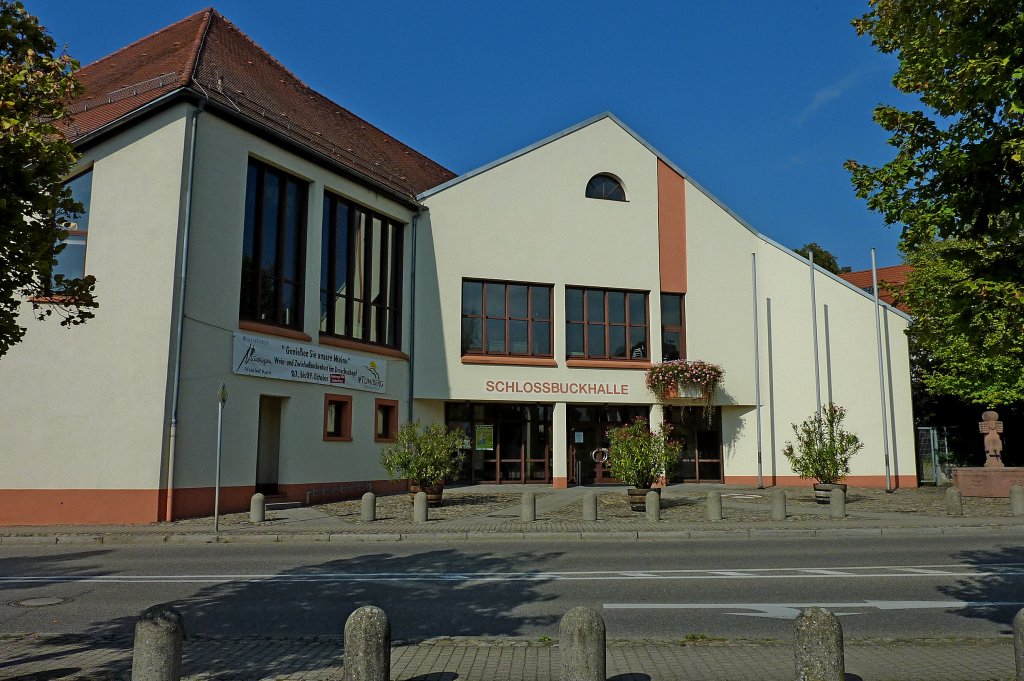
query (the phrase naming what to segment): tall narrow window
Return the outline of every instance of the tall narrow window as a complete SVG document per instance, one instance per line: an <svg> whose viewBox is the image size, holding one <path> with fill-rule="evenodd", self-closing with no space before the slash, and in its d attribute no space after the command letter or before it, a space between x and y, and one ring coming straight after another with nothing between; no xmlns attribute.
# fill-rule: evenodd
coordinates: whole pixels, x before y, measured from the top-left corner
<svg viewBox="0 0 1024 681"><path fill-rule="evenodd" d="M66 182L71 192L73 199L82 205L83 209L79 215L58 214L56 219L68 229L68 234L55 258L57 262L51 270L48 289L52 289L59 279L81 279L85 274L85 264L91 197L92 171L91 169Z"/></svg>
<svg viewBox="0 0 1024 681"><path fill-rule="evenodd" d="M403 225L329 193L324 198L320 298L320 332L327 334L399 349L401 340L400 336L403 241Z"/></svg>
<svg viewBox="0 0 1024 681"><path fill-rule="evenodd" d="M241 286L240 319L301 329L304 291L307 183L258 161L250 160L248 168Z"/></svg>
<svg viewBox="0 0 1024 681"><path fill-rule="evenodd" d="M648 358L647 292L638 291L610 290L589 288L566 287L566 332L567 358L634 360L644 360Z"/></svg>
<svg viewBox="0 0 1024 681"><path fill-rule="evenodd" d="M553 287L549 285L492 281L463 280L462 311L462 354L513 355L540 357L552 357L551 324L551 304Z"/></svg>
<svg viewBox="0 0 1024 681"><path fill-rule="evenodd" d="M680 294L661 293L662 346L663 361L675 360L685 357L685 325L684 296Z"/></svg>

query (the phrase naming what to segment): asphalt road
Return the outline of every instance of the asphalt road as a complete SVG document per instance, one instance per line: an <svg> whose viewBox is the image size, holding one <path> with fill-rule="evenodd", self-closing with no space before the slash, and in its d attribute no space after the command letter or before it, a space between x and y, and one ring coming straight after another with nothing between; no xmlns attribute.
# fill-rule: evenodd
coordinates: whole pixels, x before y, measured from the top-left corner
<svg viewBox="0 0 1024 681"><path fill-rule="evenodd" d="M359 605L376 604L388 612L396 641L439 636L557 636L559 617L574 605L597 607L606 620L609 638L674 640L689 635L758 638L789 638L797 607L823 603L841 614L847 637L989 637L1009 633L1013 614L1024 605L1024 548L1017 539L991 536L970 538L703 540L675 542L558 541L554 539L434 545L430 543L218 545L108 547L0 547L0 632L58 632L119 635L130 633L134 616L153 603L172 602L184 612L188 631L207 635L271 637L340 636L347 615Z"/></svg>

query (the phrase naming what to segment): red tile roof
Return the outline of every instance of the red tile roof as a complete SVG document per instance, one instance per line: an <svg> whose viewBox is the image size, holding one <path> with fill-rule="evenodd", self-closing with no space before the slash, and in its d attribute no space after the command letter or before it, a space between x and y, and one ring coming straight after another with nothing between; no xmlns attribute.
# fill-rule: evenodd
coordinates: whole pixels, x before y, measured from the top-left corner
<svg viewBox="0 0 1024 681"><path fill-rule="evenodd" d="M86 92L72 104L68 136L74 141L95 132L167 94L187 90L220 105L225 109L275 132L410 200L420 193L453 178L455 174L314 91L215 10L209 7L86 66L76 73Z"/></svg>
<svg viewBox="0 0 1024 681"><path fill-rule="evenodd" d="M909 265L892 266L877 268L877 274L879 285L879 298L890 305L894 304L894 296L886 284L899 285L906 283L908 273L914 268ZM839 276L858 288L870 291L872 284L872 270L867 270L839 274Z"/></svg>

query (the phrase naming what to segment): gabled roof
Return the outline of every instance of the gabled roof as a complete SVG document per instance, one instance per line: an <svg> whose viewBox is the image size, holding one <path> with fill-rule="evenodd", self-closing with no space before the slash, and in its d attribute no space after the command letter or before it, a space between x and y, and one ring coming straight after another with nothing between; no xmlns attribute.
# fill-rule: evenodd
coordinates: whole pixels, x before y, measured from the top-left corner
<svg viewBox="0 0 1024 681"><path fill-rule="evenodd" d="M911 265L898 265L896 266L880 267L876 269L879 284L878 289L879 298L888 304L895 305L894 297L889 285L900 285L906 283L908 274L914 269ZM860 289L867 291L872 290L872 270L863 270L854 272L844 273L838 276Z"/></svg>
<svg viewBox="0 0 1024 681"><path fill-rule="evenodd" d="M808 266L812 265L808 259L759 232L749 223L693 179L693 178L624 123L611 112L605 112L590 118L490 163L451 179L418 195L421 201L499 166L511 161L605 119L612 121L624 131L687 181L757 238L797 259ZM873 300L865 291L816 264L812 264L816 271ZM897 313L910 321L910 316L903 311L893 308Z"/></svg>
<svg viewBox="0 0 1024 681"><path fill-rule="evenodd" d="M379 186L410 200L423 191L453 178L453 173L313 90L214 9L209 7L82 68L76 75L85 88L85 94L71 103L72 120L67 128L68 138L77 143L116 126L135 112L177 93L186 93L217 104L219 109L241 117L340 165Z"/></svg>

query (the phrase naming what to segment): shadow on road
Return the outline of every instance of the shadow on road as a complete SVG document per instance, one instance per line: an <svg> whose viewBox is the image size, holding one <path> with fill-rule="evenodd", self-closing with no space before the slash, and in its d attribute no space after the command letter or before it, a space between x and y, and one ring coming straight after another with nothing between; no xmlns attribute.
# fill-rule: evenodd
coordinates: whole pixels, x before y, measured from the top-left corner
<svg viewBox="0 0 1024 681"><path fill-rule="evenodd" d="M983 619L1006 626L1000 633L1012 635L1012 620L1016 612L1024 606L1024 591L1021 587L1024 582L1024 547L1009 546L991 550L966 550L956 553L953 557L955 561L974 565L979 572L994 573L981 576L959 579L949 586L939 586L939 591L956 600L994 604L960 609L957 614L969 618Z"/></svg>
<svg viewBox="0 0 1024 681"><path fill-rule="evenodd" d="M183 614L185 625L184 665L186 674L257 676L293 674L340 666L345 619L361 605L376 605L388 613L394 641L413 642L428 638L450 636L498 637L520 635L527 627L556 625L557 617L532 615L518 611L519 606L540 603L554 597L541 594L537 588L550 580L540 575L530 579L464 580L457 575L469 573L523 573L556 558L560 552L526 552L504 555L467 553L451 547L400 557L384 551L283 571L270 577L262 575L259 564L251 565L252 576L237 575L232 581L207 585L193 595L171 602ZM0 662L0 677L4 667L46 660L50 667L66 667L71 661L61 659L86 647L124 648L130 646L135 617L123 617L92 626L83 636L49 637L61 649L32 657L11 658ZM90 672L101 678L119 677L130 670L130 650L127 658ZM22 562L16 573L37 572L60 573L60 565L34 566ZM452 681L452 675L434 674L422 680ZM62 559L82 559L82 553ZM202 647L190 642L202 638ZM316 638L316 644L302 644Z"/></svg>

